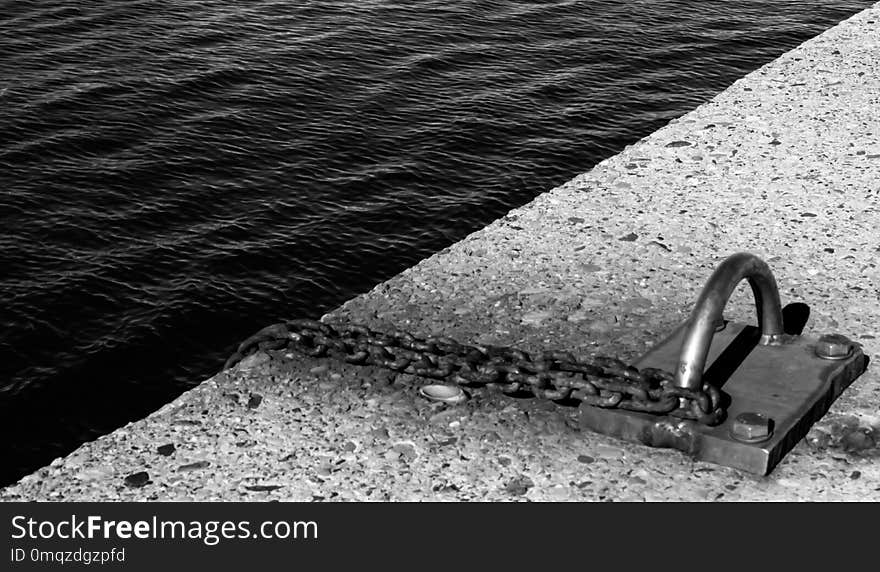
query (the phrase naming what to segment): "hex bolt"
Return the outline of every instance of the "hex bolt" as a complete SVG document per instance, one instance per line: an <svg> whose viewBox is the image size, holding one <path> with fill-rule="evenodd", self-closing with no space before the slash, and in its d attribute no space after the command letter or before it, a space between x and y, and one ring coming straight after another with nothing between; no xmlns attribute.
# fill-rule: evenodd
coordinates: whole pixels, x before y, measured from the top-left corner
<svg viewBox="0 0 880 572"><path fill-rule="evenodd" d="M838 334L825 334L820 337L817 342L815 348L815 353L819 358L829 360L842 360L847 358L853 353L853 342L845 336Z"/></svg>
<svg viewBox="0 0 880 572"><path fill-rule="evenodd" d="M763 414L755 412L745 412L738 415L734 420L729 432L733 438L739 441L747 443L755 443L764 441L770 438L773 433L773 420L767 416Z"/></svg>

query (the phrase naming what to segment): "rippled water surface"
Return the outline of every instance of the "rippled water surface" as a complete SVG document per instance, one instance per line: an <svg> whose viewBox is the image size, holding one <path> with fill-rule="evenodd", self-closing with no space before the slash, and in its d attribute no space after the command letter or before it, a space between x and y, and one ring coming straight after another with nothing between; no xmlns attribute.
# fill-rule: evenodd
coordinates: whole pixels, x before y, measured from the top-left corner
<svg viewBox="0 0 880 572"><path fill-rule="evenodd" d="M479 0L409 1L120 1L9 1L0 5L0 427L0 482L7 482L88 440L145 414L217 371L237 341L268 323L295 316L317 316L578 173L704 101L737 78L868 5L870 1L491 1Z"/></svg>

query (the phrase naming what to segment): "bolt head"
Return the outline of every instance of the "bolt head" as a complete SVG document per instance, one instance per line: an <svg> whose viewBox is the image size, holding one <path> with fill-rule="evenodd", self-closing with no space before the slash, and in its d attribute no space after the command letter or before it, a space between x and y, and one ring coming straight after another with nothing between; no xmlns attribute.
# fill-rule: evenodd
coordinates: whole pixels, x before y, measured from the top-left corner
<svg viewBox="0 0 880 572"><path fill-rule="evenodd" d="M838 334L827 334L821 336L816 343L815 354L822 359L833 360L839 360L846 359L853 352L853 342L845 336Z"/></svg>
<svg viewBox="0 0 880 572"><path fill-rule="evenodd" d="M743 442L759 442L767 439L773 434L773 420L769 417L763 414L754 412L745 412L738 415L734 420L730 430L731 436L736 439Z"/></svg>

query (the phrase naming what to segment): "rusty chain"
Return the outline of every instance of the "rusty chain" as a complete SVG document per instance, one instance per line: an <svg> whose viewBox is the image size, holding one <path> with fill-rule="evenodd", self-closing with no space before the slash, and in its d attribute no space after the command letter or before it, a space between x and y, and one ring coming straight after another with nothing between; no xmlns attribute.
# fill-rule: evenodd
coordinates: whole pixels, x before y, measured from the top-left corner
<svg viewBox="0 0 880 572"><path fill-rule="evenodd" d="M224 365L224 371L258 350L292 349L313 357L338 357L351 364L378 366L396 371L434 379L448 380L460 385L496 389L508 394L524 390L539 398L553 400L575 400L594 406L669 415L711 425L719 423L724 417L720 391L707 383L699 391L674 386L672 373L652 368L637 369L615 358L600 356L581 358L567 352L545 352L535 360L525 352L514 348L483 345L466 345L446 337L419 338L402 331L376 332L363 325L332 325L310 319L297 319L268 326L244 341Z"/></svg>

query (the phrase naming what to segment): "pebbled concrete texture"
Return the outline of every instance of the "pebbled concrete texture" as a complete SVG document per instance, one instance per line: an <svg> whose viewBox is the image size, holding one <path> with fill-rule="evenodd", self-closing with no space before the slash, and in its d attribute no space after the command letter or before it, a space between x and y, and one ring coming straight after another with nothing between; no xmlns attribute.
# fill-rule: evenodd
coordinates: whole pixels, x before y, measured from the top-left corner
<svg viewBox="0 0 880 572"><path fill-rule="evenodd" d="M783 303L806 302L812 311L805 335L838 332L860 342L873 363L768 478L692 460L676 451L649 448L577 429L575 409L478 391L464 404L449 406L426 401L415 390L426 380L325 360L291 359L282 352L256 353L231 371L219 374L152 415L101 438L0 491L2 500L700 500L880 500L880 361L880 286L878 216L880 188L880 4L860 13L742 79L709 102L566 183L332 312L326 320L363 322L378 330L397 327L422 335L445 335L468 342L514 345L528 351L561 349L634 359L685 319L705 280L720 260L737 251L750 251L768 262L777 278ZM743 286L734 294L725 313L731 319L754 322L751 293Z"/></svg>

